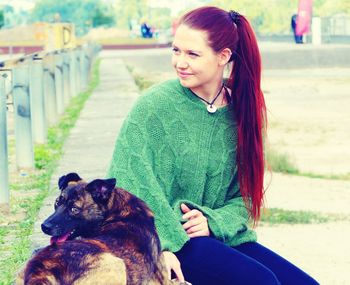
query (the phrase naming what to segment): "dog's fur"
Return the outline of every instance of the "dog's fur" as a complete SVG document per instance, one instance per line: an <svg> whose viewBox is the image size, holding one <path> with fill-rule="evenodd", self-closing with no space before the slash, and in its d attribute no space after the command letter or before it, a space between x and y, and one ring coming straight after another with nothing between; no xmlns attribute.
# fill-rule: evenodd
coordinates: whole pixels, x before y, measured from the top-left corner
<svg viewBox="0 0 350 285"><path fill-rule="evenodd" d="M71 173L59 178L59 186L61 192L55 203L55 212L43 222L42 229L46 234L52 236L50 245L38 251L28 262L17 284L52 284L71 285L92 284L117 285L173 284L168 281L166 270L163 264L159 239L155 228L153 214L146 204L135 196L120 188L115 187L116 179L96 179L89 183L85 182L75 173Z"/></svg>

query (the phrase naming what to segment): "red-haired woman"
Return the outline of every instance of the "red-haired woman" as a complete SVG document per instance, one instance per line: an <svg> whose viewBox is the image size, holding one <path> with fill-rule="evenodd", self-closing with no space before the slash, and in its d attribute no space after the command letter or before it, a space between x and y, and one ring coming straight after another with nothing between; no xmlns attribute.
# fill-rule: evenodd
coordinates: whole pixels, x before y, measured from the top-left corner
<svg viewBox="0 0 350 285"><path fill-rule="evenodd" d="M172 63L177 73L177 79L164 82L149 89L138 101L127 118L118 137L114 154L108 175L117 178L120 186L132 192L148 203L155 214L155 221L168 270L181 281L185 279L194 285L257 284L318 284L315 280L281 257L256 242L256 234L249 226L249 217L256 223L259 219L263 198L264 157L263 144L266 125L266 113L264 100L260 85L261 75L261 60L254 33L246 18L233 11L228 12L215 7L202 7L189 12L181 18L174 38ZM224 81L225 66L232 65L230 77Z"/></svg>

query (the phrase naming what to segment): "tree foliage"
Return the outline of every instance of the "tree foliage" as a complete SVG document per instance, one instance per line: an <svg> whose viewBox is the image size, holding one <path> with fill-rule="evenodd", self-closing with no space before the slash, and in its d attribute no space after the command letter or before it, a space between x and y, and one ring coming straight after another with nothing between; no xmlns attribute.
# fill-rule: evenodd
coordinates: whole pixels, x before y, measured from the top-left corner
<svg viewBox="0 0 350 285"><path fill-rule="evenodd" d="M0 30L4 24L4 14L3 10L0 10Z"/></svg>
<svg viewBox="0 0 350 285"><path fill-rule="evenodd" d="M292 15L297 12L299 0L258 0L260 1L252 0L214 0L209 2L210 5L216 5L227 10L233 9L248 17L253 26L255 31L259 34L278 34L289 33L291 29L290 24ZM350 15L350 0L313 0L313 16L328 17L341 13Z"/></svg>
<svg viewBox="0 0 350 285"><path fill-rule="evenodd" d="M78 33L82 34L86 32L90 27L104 25L113 25L114 19L113 10L106 6L99 0L86 0L82 1L68 0L62 0L58 1L54 0L39 0L36 4L32 12L32 19L35 21L46 21L48 22L57 21L57 16L58 14L61 22L70 22L76 25Z"/></svg>
<svg viewBox="0 0 350 285"><path fill-rule="evenodd" d="M117 26L125 28L130 28L132 21L135 21L139 22L143 20L147 20L148 16L148 13L147 0L116 0L115 12L116 14L116 20Z"/></svg>

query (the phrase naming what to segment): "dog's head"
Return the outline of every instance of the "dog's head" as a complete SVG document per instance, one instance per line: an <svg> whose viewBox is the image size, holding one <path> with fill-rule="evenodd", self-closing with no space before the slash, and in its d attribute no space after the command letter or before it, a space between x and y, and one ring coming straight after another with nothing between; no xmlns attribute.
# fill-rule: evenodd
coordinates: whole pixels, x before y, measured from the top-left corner
<svg viewBox="0 0 350 285"><path fill-rule="evenodd" d="M94 230L105 218L106 207L112 192L115 189L116 179L96 179L89 183L84 182L77 173L69 173L59 179L58 185L61 192L55 203L55 212L42 223L41 227L43 232L51 236L51 243L59 243L80 236L90 236Z"/></svg>

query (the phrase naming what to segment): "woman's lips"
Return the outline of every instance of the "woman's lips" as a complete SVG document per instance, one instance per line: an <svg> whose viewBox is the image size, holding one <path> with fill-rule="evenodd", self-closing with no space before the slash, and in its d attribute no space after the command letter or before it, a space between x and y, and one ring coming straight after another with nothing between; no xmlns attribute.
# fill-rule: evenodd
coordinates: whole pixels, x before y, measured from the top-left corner
<svg viewBox="0 0 350 285"><path fill-rule="evenodd" d="M185 72L177 71L177 73L179 77L184 79L189 77L193 75L193 74Z"/></svg>

